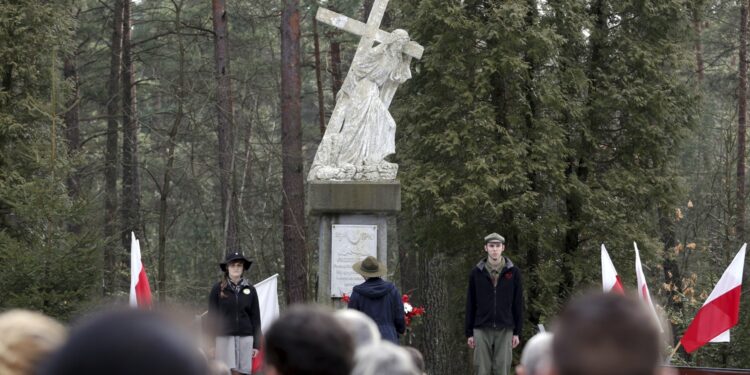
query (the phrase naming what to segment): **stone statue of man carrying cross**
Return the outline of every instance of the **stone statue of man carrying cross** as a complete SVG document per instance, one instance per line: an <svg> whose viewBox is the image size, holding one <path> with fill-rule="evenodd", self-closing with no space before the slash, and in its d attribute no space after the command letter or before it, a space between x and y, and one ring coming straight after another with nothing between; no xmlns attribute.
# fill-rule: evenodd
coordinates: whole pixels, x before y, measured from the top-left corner
<svg viewBox="0 0 750 375"><path fill-rule="evenodd" d="M398 29L390 33L378 29L389 0L375 0L366 24L320 7L315 17L320 21L360 36L360 41L348 74L337 96L336 104L308 176L308 180L339 180L343 181L360 180L394 180L399 166L384 159L395 152L395 122L387 110L398 85L411 78L410 63L412 58L421 58L423 47L411 41L406 31ZM381 43L373 47L375 41Z"/></svg>

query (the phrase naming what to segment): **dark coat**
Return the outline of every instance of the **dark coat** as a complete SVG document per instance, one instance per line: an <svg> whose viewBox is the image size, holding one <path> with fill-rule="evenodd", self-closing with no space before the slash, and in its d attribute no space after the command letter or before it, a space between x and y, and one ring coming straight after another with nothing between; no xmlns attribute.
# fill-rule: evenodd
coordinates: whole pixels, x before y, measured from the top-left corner
<svg viewBox="0 0 750 375"><path fill-rule="evenodd" d="M222 336L253 336L253 348L258 350L260 343L260 334L261 326L259 304L257 292L253 285L243 279L240 283L240 288L239 292L235 292L231 286L227 285L224 289L225 298L220 296L221 283L214 284L209 296L209 306L208 311L210 317L219 321L220 327L218 334Z"/></svg>
<svg viewBox="0 0 750 375"><path fill-rule="evenodd" d="M508 328L513 329L513 335L521 335L523 320L523 294L520 270L507 258L505 258L505 266L501 272L496 286L493 285L489 272L486 268L484 259L475 266L470 273L467 297L465 332L466 337L473 337L473 328L487 328L491 329Z"/></svg>
<svg viewBox="0 0 750 375"><path fill-rule="evenodd" d="M384 280L378 277L369 278L363 283L354 287L348 306L348 307L362 312L374 320L378 327L383 339L398 344L398 334L403 334L405 331L404 306L399 292L393 283Z"/></svg>

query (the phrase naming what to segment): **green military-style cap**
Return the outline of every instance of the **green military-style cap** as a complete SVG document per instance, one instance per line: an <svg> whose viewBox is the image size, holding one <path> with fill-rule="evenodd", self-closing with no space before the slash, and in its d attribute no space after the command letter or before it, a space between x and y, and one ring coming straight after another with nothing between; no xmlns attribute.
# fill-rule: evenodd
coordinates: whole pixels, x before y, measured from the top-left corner
<svg viewBox="0 0 750 375"><path fill-rule="evenodd" d="M492 242L496 242L505 243L505 241L504 237L496 233L491 233L484 238L486 244L487 243Z"/></svg>

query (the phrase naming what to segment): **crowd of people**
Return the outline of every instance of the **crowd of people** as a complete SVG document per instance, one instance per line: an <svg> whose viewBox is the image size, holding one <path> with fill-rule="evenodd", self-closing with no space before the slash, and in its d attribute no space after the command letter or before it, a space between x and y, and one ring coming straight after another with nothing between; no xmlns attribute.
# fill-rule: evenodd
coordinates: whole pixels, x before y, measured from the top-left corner
<svg viewBox="0 0 750 375"><path fill-rule="evenodd" d="M185 375L229 375L233 373L250 373L250 370L229 367L217 348L213 355L207 350L212 345L200 346L200 337L187 322L172 313L132 309L102 311L86 317L68 329L54 320L41 314L24 310L13 310L0 314L0 375L59 375L104 374L125 375L129 374L150 375L178 374ZM316 305L297 305L290 308L275 322L264 336L265 364L259 373L270 375L424 375L424 361L420 352L413 348L403 347L382 339L376 324L363 313L349 309L335 311Z"/></svg>
<svg viewBox="0 0 750 375"><path fill-rule="evenodd" d="M69 329L49 317L31 311L13 310L0 314L0 375L135 374L227 375L246 374L291 375L425 375L425 358L417 349L399 345L399 335L404 333L404 310L395 285L382 279L386 266L371 256L352 266L366 280L354 289L347 309L334 310L318 305L297 305L289 307L271 326L267 332L261 332L258 298L255 288L243 276L253 263L238 252L228 254L220 266L222 277L209 293L209 318L199 324L175 312L147 311L134 309L102 311L85 317ZM525 375L662 375L674 371L663 365L663 340L652 317L638 299L620 294L589 293L573 298L555 320L551 333L539 333L526 343L515 373ZM523 304L520 272L505 255L505 239L494 232L485 238L486 257L471 271L467 301L466 333L469 347L474 351L475 374L508 374L513 350L520 342ZM452 359L427 357L427 362Z"/></svg>
<svg viewBox="0 0 750 375"><path fill-rule="evenodd" d="M11 375L31 374L54 375L107 373L116 375L137 374L229 375L232 370L220 359L202 349L189 325L170 313L130 309L106 311L90 315L69 329L50 318L38 313L14 309L0 315L0 373ZM673 369L661 366L663 361L662 342L656 325L647 323L652 319L637 299L622 295L594 293L575 297L560 314L553 326L553 333L539 333L526 343L515 373L525 375L658 375L674 373ZM363 313L352 309L332 310L316 305L297 305L289 308L264 335L265 366L259 373L270 375L425 375L425 360L417 349L397 345L382 337L376 323Z"/></svg>

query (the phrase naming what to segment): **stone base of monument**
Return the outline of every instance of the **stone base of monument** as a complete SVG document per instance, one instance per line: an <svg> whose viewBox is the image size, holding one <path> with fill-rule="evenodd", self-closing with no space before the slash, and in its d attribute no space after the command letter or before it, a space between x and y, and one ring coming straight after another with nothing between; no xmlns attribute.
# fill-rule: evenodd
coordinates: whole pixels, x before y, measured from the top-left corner
<svg viewBox="0 0 750 375"><path fill-rule="evenodd" d="M377 257L382 263L387 265L388 273L384 278L391 279L396 270L398 249L396 221L396 215L400 210L400 183L396 181L312 181L308 184L307 203L309 212L319 217L317 299L320 304L337 305L343 294L351 295L351 287L365 280L353 271L351 265L369 255Z"/></svg>
<svg viewBox="0 0 750 375"><path fill-rule="evenodd" d="M401 206L400 183L396 180L390 181L310 181L308 186L309 190L307 196L308 210L313 214L340 213L399 213Z"/></svg>

